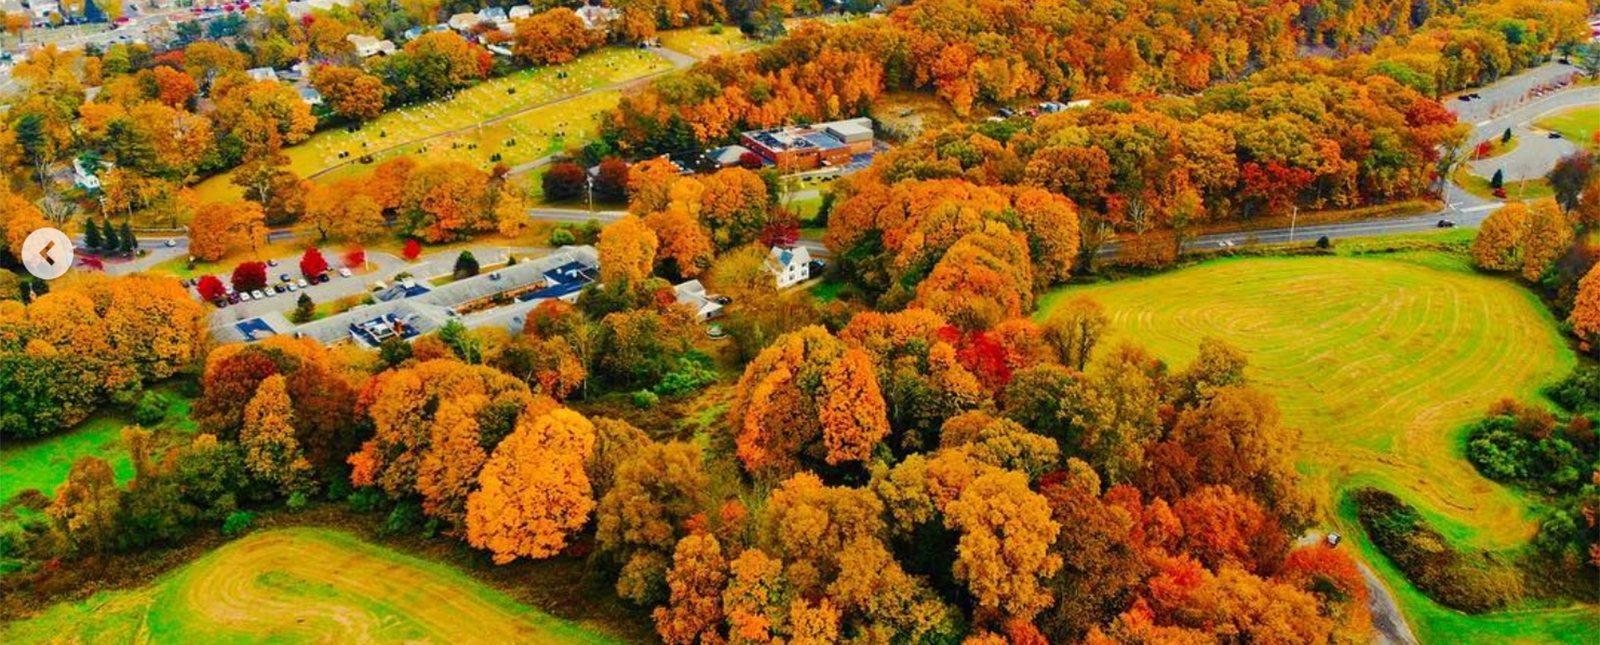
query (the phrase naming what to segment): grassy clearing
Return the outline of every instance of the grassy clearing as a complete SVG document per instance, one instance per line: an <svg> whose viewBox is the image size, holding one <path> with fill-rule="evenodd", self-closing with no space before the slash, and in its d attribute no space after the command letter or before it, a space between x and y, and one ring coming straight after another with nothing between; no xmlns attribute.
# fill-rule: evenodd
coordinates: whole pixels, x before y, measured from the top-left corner
<svg viewBox="0 0 1600 645"><path fill-rule="evenodd" d="M106 460L112 467L119 484L133 479L134 471L130 456L121 440L121 431L133 421L119 413L105 412L91 417L72 429L59 434L21 442L7 441L0 445L0 503L8 502L22 492L30 489L37 490L48 496L65 480L73 462L84 456L95 456ZM156 431L191 433L195 426L187 419L191 402L168 390L162 390L170 398L165 421ZM15 517L0 517L0 528L17 519L37 514L21 506L14 508Z"/></svg>
<svg viewBox="0 0 1600 645"><path fill-rule="evenodd" d="M343 532L316 528L290 528L256 533L229 544L137 590L99 594L85 602L61 604L34 618L0 627L0 641L12 644L71 642L110 643L376 643L446 642L450 643L607 644L618 641L519 604L450 567L372 545Z"/></svg>
<svg viewBox="0 0 1600 645"><path fill-rule="evenodd" d="M332 129L319 132L305 142L287 149L291 170L305 177L372 153L378 162L391 156L427 154L433 160L453 158L488 167L490 158L498 152L509 166L541 157L571 141L586 139L593 130L592 116L616 104L618 92L590 92L597 88L642 77L672 68L664 58L650 52L622 47L610 47L580 57L572 63L528 69L462 90L452 97L390 111L355 131ZM231 172L203 180L195 189L201 202L237 199L240 192L231 182ZM380 154L376 152L394 145L443 134L523 111L527 112L482 128L409 145ZM331 174L330 178L360 174L368 168L356 161Z"/></svg>
<svg viewBox="0 0 1600 645"><path fill-rule="evenodd" d="M737 28L722 26L708 26L675 30L661 34L660 39L663 47L698 59L704 59L719 55L723 55L758 46L758 42L745 37Z"/></svg>
<svg viewBox="0 0 1600 645"><path fill-rule="evenodd" d="M1508 200L1532 200L1555 195L1553 189L1545 178L1539 177L1515 181L1507 180L1502 183ZM1455 171L1453 178L1456 185L1479 198L1492 200L1497 199L1490 185L1490 179L1476 175L1464 166Z"/></svg>
<svg viewBox="0 0 1600 645"><path fill-rule="evenodd" d="M1487 404L1504 397L1536 398L1538 387L1564 375L1576 361L1547 312L1532 295L1511 282L1477 275L1459 255L1421 250L1377 258L1335 257L1224 259L1149 278L1064 289L1041 298L1041 318L1067 298L1085 294L1102 302L1113 315L1112 343L1130 339L1180 367L1193 358L1201 337L1218 336L1243 348L1251 356L1253 380L1277 397L1286 422L1303 430L1299 459L1310 489L1333 510L1345 490L1365 484L1391 490L1417 506L1442 534L1466 548L1507 549L1522 545L1532 534L1538 508L1529 500L1480 476L1463 457L1463 425L1481 415ZM1484 634L1482 642L1569 642L1560 626L1585 617L1570 610L1510 613L1471 617L1434 605L1409 586L1368 544L1362 552L1395 590L1427 642L1446 642L1430 635ZM1354 515L1341 512L1329 519L1350 535L1360 534ZM1520 634L1524 641L1505 641L1495 634Z"/></svg>
<svg viewBox="0 0 1600 645"><path fill-rule="evenodd" d="M1575 107L1551 116L1537 120L1533 125L1543 129L1555 131L1576 145L1593 149L1600 149L1600 141L1595 138L1600 129L1600 104Z"/></svg>

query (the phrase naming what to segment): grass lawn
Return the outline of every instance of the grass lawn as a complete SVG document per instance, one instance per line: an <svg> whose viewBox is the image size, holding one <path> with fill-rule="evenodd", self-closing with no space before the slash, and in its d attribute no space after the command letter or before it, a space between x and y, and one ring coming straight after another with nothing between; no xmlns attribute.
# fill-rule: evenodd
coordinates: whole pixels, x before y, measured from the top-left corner
<svg viewBox="0 0 1600 645"><path fill-rule="evenodd" d="M724 26L707 26L674 30L662 33L660 39L663 47L698 59L704 59L719 55L724 55L760 45L757 41L746 38L738 28Z"/></svg>
<svg viewBox="0 0 1600 645"><path fill-rule="evenodd" d="M1554 192L1548 181L1542 177L1515 181L1504 181L1503 186L1508 199L1532 200L1553 196ZM1489 185L1491 179L1478 176L1462 165L1455 173L1453 178L1456 185L1478 197L1485 199L1497 199Z"/></svg>
<svg viewBox="0 0 1600 645"><path fill-rule="evenodd" d="M1473 155L1471 159L1476 160L1490 159L1504 155L1516 149L1519 145L1520 141L1520 137L1513 137L1509 142L1503 143L1500 136L1496 135L1489 140L1490 144L1490 148L1486 155L1480 156ZM1475 148L1472 152L1476 152Z"/></svg>
<svg viewBox="0 0 1600 645"><path fill-rule="evenodd" d="M59 485L64 482L73 462L83 456L96 456L106 460L113 467L118 483L124 483L133 478L134 471L131 459L121 439L121 430L134 422L122 415L108 412L92 416L75 427L62 433L25 441L6 441L0 445L0 503L8 502L23 490L36 489L50 497ZM158 430L188 433L195 429L188 419L190 402L170 390L162 389L169 398L166 420ZM21 506L14 508L19 518L36 513ZM10 518L0 517L0 527L10 524Z"/></svg>
<svg viewBox="0 0 1600 645"><path fill-rule="evenodd" d="M36 618L0 626L0 640L12 645L66 642L107 643L365 643L606 644L620 642L527 607L449 567L369 544L341 531L313 528L293 528L257 532L231 543L137 590L101 593L83 602L57 605Z"/></svg>
<svg viewBox="0 0 1600 645"><path fill-rule="evenodd" d="M293 171L304 177L351 161L349 174L333 173L333 177L361 174L363 167L356 160L365 153L467 127L547 103L560 101L505 121L454 136L426 141L384 154L373 154L379 160L398 154L429 154L444 158L457 158L487 167L491 156L499 151L510 166L547 154L565 143L556 131L566 131L566 140L585 140L593 130L592 116L616 104L618 93L608 92L582 96L573 101L563 101L596 88L671 69L669 62L654 53L623 47L609 47L580 57L571 63L533 68L484 82L444 99L389 111L354 132L339 128L320 131L307 140L286 150ZM194 188L202 202L236 199L240 192L231 182L231 173L223 173L201 182ZM340 152L349 153L346 159L338 158Z"/></svg>
<svg viewBox="0 0 1600 645"><path fill-rule="evenodd" d="M1576 145L1593 149L1600 149L1600 143L1595 137L1600 128L1600 105L1587 105L1572 108L1552 116L1540 119L1533 124L1537 127L1558 132Z"/></svg>
<svg viewBox="0 0 1600 645"><path fill-rule="evenodd" d="M1460 256L1441 252L1417 251L1381 257L1322 257L1223 259L1148 278L1063 289L1041 298L1040 318L1070 297L1087 294L1106 306L1112 318L1111 346L1122 339L1137 342L1179 369L1193 359L1200 338L1216 336L1245 349L1251 361L1251 379L1277 397L1285 422L1302 430L1299 460L1309 490L1330 510L1351 486L1374 485L1396 492L1421 509L1442 533L1467 548L1508 549L1523 545L1534 533L1535 510L1525 498L1480 476L1463 457L1464 424L1479 417L1489 404L1504 397L1536 398L1538 387L1564 375L1576 361L1546 309L1514 282L1477 275ZM1401 596L1413 621L1428 621L1452 615L1458 623L1440 624L1434 634L1499 621L1530 633L1547 628L1539 614L1526 614L1528 624L1518 625L1521 614L1470 618L1441 609L1430 614L1415 594ZM1359 525L1327 514L1346 534L1359 535ZM1395 588L1404 584L1391 570L1385 578Z"/></svg>

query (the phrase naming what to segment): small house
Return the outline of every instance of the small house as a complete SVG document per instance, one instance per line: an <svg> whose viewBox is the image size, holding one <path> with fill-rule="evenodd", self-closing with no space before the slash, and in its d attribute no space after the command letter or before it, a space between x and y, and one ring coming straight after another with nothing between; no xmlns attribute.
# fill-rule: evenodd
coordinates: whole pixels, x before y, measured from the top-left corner
<svg viewBox="0 0 1600 645"><path fill-rule="evenodd" d="M276 71L270 67L259 67L246 70L246 74L252 79L256 81L271 81L275 82L279 80Z"/></svg>
<svg viewBox="0 0 1600 645"><path fill-rule="evenodd" d="M718 317L722 314L723 304L715 297L708 294L704 286L699 280L695 279L674 286L674 292L677 303L692 308L695 312L696 321L703 321Z"/></svg>
<svg viewBox="0 0 1600 645"><path fill-rule="evenodd" d="M803 246L788 248L774 246L770 250L766 268L774 274L777 288L781 290L805 281L810 278L810 267L811 257L807 248Z"/></svg>

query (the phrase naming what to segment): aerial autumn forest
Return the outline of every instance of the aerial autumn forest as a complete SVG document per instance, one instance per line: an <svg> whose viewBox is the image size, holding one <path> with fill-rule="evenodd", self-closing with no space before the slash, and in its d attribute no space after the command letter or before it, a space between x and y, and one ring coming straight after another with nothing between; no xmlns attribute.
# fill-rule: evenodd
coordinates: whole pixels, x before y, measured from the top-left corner
<svg viewBox="0 0 1600 645"><path fill-rule="evenodd" d="M864 0L578 0L529 5L510 0L77 1L46 9L0 1L0 642L659 643L665 645L1448 645L1587 643L1600 629L1600 9L1596 0L1330 1Z"/></svg>

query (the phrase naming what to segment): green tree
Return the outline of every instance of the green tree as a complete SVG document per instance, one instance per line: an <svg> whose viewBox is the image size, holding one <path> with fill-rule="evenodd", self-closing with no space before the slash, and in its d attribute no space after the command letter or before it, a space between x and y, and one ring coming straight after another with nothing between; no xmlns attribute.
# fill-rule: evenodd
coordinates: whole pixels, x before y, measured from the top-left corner
<svg viewBox="0 0 1600 645"><path fill-rule="evenodd" d="M475 276L479 273L480 266L474 255L469 251L462 251L458 257L454 265L453 276L457 279Z"/></svg>
<svg viewBox="0 0 1600 645"><path fill-rule="evenodd" d="M107 219L101 222L102 240L102 250L109 253L117 251L121 248L121 244L117 230Z"/></svg>
<svg viewBox="0 0 1600 645"><path fill-rule="evenodd" d="M315 315L315 304L308 294L302 292L297 300L297 304L292 316L294 322L301 324L311 321Z"/></svg>
<svg viewBox="0 0 1600 645"><path fill-rule="evenodd" d="M1513 134L1511 128L1507 127L1503 132L1501 139L1501 144L1506 144L1510 142L1513 138Z"/></svg>
<svg viewBox="0 0 1600 645"><path fill-rule="evenodd" d="M1504 184L1504 177L1502 169L1497 169L1494 173L1490 181L1489 185L1491 189L1501 189Z"/></svg>
<svg viewBox="0 0 1600 645"><path fill-rule="evenodd" d="M88 218L85 224L84 236L86 248L97 252L103 248L103 240L100 229L93 218Z"/></svg>
<svg viewBox="0 0 1600 645"><path fill-rule="evenodd" d="M137 251L137 240L128 222L124 221L121 226L120 233L119 249L125 253L131 253Z"/></svg>

